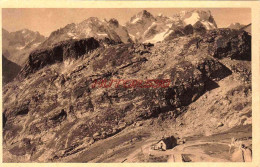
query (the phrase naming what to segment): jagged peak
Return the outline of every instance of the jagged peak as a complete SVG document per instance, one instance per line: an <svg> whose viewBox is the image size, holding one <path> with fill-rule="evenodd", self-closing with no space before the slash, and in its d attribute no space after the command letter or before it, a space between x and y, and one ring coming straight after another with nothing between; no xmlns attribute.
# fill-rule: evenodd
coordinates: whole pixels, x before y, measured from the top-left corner
<svg viewBox="0 0 260 167"><path fill-rule="evenodd" d="M200 14L199 15L200 17L207 16L209 18L211 15L212 17L211 12L210 10L193 9L191 10L185 10L178 13L173 16L178 16L182 18L189 17L194 13Z"/></svg>
<svg viewBox="0 0 260 167"><path fill-rule="evenodd" d="M88 24L99 25L103 23L96 17L90 17L85 20L79 23L78 25L84 25Z"/></svg>
<svg viewBox="0 0 260 167"><path fill-rule="evenodd" d="M178 16L186 25L190 24L193 25L199 21L201 21L207 29L213 29L217 28L217 25L215 21L213 16L211 15L211 11L209 10L194 9L192 10L186 11L182 11L178 14L175 16Z"/></svg>
<svg viewBox="0 0 260 167"><path fill-rule="evenodd" d="M96 17L90 17L84 21L88 22L100 22L100 20Z"/></svg>
<svg viewBox="0 0 260 167"><path fill-rule="evenodd" d="M141 20L151 19L154 20L155 19L153 15L146 10L143 10L141 11L132 17L131 16L130 23L134 24Z"/></svg>
<svg viewBox="0 0 260 167"><path fill-rule="evenodd" d="M143 10L136 15L136 16L140 18L150 18L154 16L149 12L147 10Z"/></svg>
<svg viewBox="0 0 260 167"><path fill-rule="evenodd" d="M155 17L156 21L164 21L165 22L166 21L167 23L167 20L171 20L172 19L166 16L161 13L160 13Z"/></svg>
<svg viewBox="0 0 260 167"><path fill-rule="evenodd" d="M76 26L76 24L74 23L70 23L72 24L68 24L63 28L70 28Z"/></svg>
<svg viewBox="0 0 260 167"><path fill-rule="evenodd" d="M190 11L192 12L203 13L207 13L211 15L211 11L209 10L195 9Z"/></svg>
<svg viewBox="0 0 260 167"><path fill-rule="evenodd" d="M16 33L23 35L21 36L25 36L32 35L41 36L45 38L45 36L41 34L37 31L35 31L25 28L19 30L18 31L10 32L9 32L3 29L4 31L9 33L10 34L18 34Z"/></svg>
<svg viewBox="0 0 260 167"><path fill-rule="evenodd" d="M119 25L119 23L117 19L113 18L111 18L108 22L110 26L113 26L118 27Z"/></svg>

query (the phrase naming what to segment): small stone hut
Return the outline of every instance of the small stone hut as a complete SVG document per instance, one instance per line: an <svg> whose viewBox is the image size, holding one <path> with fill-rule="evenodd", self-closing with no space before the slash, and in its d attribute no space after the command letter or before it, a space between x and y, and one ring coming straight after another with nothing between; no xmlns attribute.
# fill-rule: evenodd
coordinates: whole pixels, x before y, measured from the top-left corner
<svg viewBox="0 0 260 167"><path fill-rule="evenodd" d="M177 145L177 139L173 136L168 137L164 138L164 137L156 143L151 146L151 149L156 150L166 151L167 149L171 149Z"/></svg>

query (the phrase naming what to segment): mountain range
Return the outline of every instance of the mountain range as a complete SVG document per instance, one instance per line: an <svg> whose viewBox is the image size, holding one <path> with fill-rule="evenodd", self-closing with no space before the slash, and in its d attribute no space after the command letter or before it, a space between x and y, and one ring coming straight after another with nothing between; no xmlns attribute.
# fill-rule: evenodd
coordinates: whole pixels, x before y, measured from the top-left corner
<svg viewBox="0 0 260 167"><path fill-rule="evenodd" d="M5 84L13 80L13 79L19 72L21 68L26 62L29 56L29 53L38 47L46 38L38 32L34 32L30 30L26 29L21 30L14 32L8 32L7 30L3 29L2 30L2 58L3 58L2 62L3 66L2 65L3 73L3 84Z"/></svg>
<svg viewBox="0 0 260 167"><path fill-rule="evenodd" d="M69 24L64 27L52 32L49 37L45 37L38 32L34 32L28 29L24 29L14 32L9 32L2 28L3 40L3 56L10 61L20 66L24 66L30 53L35 49L51 47L57 43L71 39L82 39L92 37L99 40L109 39L117 43L134 43L132 42L155 43L165 40L169 40L173 38L195 32L203 33L205 30L209 30L217 28L216 23L210 11L194 10L181 12L171 17L164 16L161 14L154 16L146 10L143 10L135 15L123 26L114 18L107 21L106 19L100 20L95 17L91 17L77 24L73 23ZM15 76L18 74L16 73L11 76ZM8 71L8 69L4 69L4 71Z"/></svg>
<svg viewBox="0 0 260 167"><path fill-rule="evenodd" d="M113 18L107 21L106 19L100 20L95 17L91 17L77 24L73 23L69 24L64 27L52 32L49 37L45 37L37 32L25 29L10 33L4 29L2 30L3 38L3 51L6 53L5 57L11 61L21 66L23 66L28 58L29 53L36 48L44 48L49 47L59 42L71 39L82 39L92 37L100 40L108 38L118 43L132 43L130 42L154 43L180 36L186 35L194 31L195 32L202 33L208 30L216 29L217 25L210 11L207 11L194 9L189 11L183 11L170 17L159 14L154 16L146 10L141 11L132 17L122 26L117 20ZM236 29L240 29L246 26L238 23L233 23L227 28Z"/></svg>
<svg viewBox="0 0 260 167"><path fill-rule="evenodd" d="M47 40L42 43L41 47L47 47L52 45L58 42L70 39L80 39L84 38L93 37L97 39L101 39L108 38L117 42L129 43L134 42L147 42L153 43L161 41L170 36L179 32L178 30L184 28L189 25L197 27L202 27L208 30L217 28L216 22L210 12L210 11L193 10L188 12L182 12L171 17L164 16L162 15L154 16L146 10L143 10L135 15L127 22L125 26L120 25L116 19L110 19L108 22L106 19L102 21L95 17L89 18L77 24L72 23L58 30L51 33Z"/></svg>
<svg viewBox="0 0 260 167"><path fill-rule="evenodd" d="M14 32L8 32L7 30L3 29L2 30L2 37L3 49L3 53L7 53L4 56L11 61L21 66L25 63L28 58L28 54L33 50L39 46L42 42L46 40L46 37L45 37L38 32L34 32L30 30L26 29L21 30Z"/></svg>

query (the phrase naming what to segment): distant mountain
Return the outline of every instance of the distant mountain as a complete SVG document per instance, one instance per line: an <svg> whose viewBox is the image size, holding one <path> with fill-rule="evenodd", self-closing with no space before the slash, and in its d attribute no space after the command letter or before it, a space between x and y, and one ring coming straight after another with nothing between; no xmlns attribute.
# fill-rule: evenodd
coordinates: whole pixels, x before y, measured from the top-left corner
<svg viewBox="0 0 260 167"><path fill-rule="evenodd" d="M186 26L190 25L194 27L198 26L203 28L206 30L211 30L217 28L216 23L210 11L196 10L187 11L183 11L171 17L164 16L160 13L158 16L154 16L146 10L144 10L134 15L136 16L131 17L130 21L126 23L127 31L128 29L129 34L133 41L146 42L155 43L159 41L166 39L171 36L176 36L180 29L184 29Z"/></svg>
<svg viewBox="0 0 260 167"><path fill-rule="evenodd" d="M238 30L243 30L247 32L251 35L251 23L247 25L242 24L238 23L233 23L229 25L228 28Z"/></svg>
<svg viewBox="0 0 260 167"><path fill-rule="evenodd" d="M43 48L51 46L61 41L67 40L70 39L81 39L86 38L93 37L96 39L103 39L107 38L115 41L116 42L122 42L127 43L132 41L128 34L127 30L124 26L120 25L118 21L115 19L110 19L109 21L105 20L101 21L97 18L95 17L91 17L77 24L73 23L66 26L51 33L51 34L48 38L41 46Z"/></svg>
<svg viewBox="0 0 260 167"><path fill-rule="evenodd" d="M252 28L251 23L239 29L242 30L243 30L247 32L251 35L251 30Z"/></svg>
<svg viewBox="0 0 260 167"><path fill-rule="evenodd" d="M244 27L245 26L247 26L239 23L231 23L228 27L228 28L233 29L239 30L240 29Z"/></svg>
<svg viewBox="0 0 260 167"><path fill-rule="evenodd" d="M2 39L3 43L2 48L3 46L3 51L6 52L6 50L9 54L5 57L12 61L16 63L16 64L23 65L27 59L31 51L39 46L46 38L38 32L34 32L30 30L26 29L21 30L14 32L8 32L7 30L3 29L2 30Z"/></svg>
<svg viewBox="0 0 260 167"><path fill-rule="evenodd" d="M190 23L193 27L196 23L200 22L207 30L217 29L217 25L214 19L209 10L206 11L202 10L193 10L189 11L183 11L173 17L177 17L184 25L189 25Z"/></svg>
<svg viewBox="0 0 260 167"><path fill-rule="evenodd" d="M157 27L156 20L152 14L145 10L144 10L134 15L136 16L131 17L130 21L126 23L127 31L128 29L129 34L134 41L138 41L142 39L143 37L143 35L147 35L147 36L156 34L160 31L156 29Z"/></svg>
<svg viewBox="0 0 260 167"><path fill-rule="evenodd" d="M3 77L3 85L4 85L9 82L13 80L17 75L21 69L21 67L15 63L9 60L3 55L2 56L2 67L3 75L2 73Z"/></svg>
<svg viewBox="0 0 260 167"><path fill-rule="evenodd" d="M73 23L69 24L64 27L52 32L48 39L39 46L43 48L49 47L59 42L71 39L82 39L86 38L93 37L98 40L101 40L107 38L116 42L128 43L135 42L146 42L155 43L163 40L172 33L175 33L175 29L180 27L184 28L185 26L190 25L194 26L200 24L207 30L215 29L217 26L213 17L209 11L196 10L181 12L177 14L172 17L168 17L161 14L154 16L146 10L143 10L135 15L127 22L125 26L122 25L114 18L107 21L106 19L100 20L96 17L91 17L77 24Z"/></svg>

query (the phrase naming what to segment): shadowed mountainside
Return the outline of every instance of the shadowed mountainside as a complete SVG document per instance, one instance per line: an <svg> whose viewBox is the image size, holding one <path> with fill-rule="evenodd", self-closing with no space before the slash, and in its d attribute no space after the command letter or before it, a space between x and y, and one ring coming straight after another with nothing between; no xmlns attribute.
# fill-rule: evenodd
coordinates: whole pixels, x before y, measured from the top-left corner
<svg viewBox="0 0 260 167"><path fill-rule="evenodd" d="M16 77L19 72L20 72L21 68L20 66L7 59L3 54L2 56L2 67L3 75L2 73L3 77L3 85L4 85L9 82L10 82Z"/></svg>

